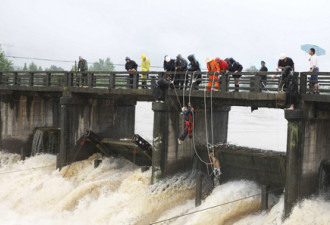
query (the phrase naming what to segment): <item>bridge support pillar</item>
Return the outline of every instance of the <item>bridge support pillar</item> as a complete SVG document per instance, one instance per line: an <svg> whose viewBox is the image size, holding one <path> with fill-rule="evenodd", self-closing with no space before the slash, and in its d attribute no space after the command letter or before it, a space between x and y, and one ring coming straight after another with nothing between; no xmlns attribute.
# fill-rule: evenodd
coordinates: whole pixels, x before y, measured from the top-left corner
<svg viewBox="0 0 330 225"><path fill-rule="evenodd" d="M291 111L286 111L285 116L288 121L287 151L286 158L286 179L285 190L284 213L284 218L287 218L290 214L293 207L296 202L316 192L318 180L318 173L320 164L323 159L330 158L330 141L327 135L330 133L330 112L316 110L312 104L310 107L306 105L304 110L300 109Z"/></svg>
<svg viewBox="0 0 330 225"><path fill-rule="evenodd" d="M181 134L181 133L183 126L183 119L178 111L171 104L167 103L153 103L152 108L154 112L153 144L152 167L152 183L156 182L160 179L164 177L179 172L177 171L188 169L192 167L193 162L194 150L192 145L192 141L187 137L183 144L179 145L177 140Z"/></svg>
<svg viewBox="0 0 330 225"><path fill-rule="evenodd" d="M64 94L60 99L61 110L60 115L60 148L56 167L60 169L65 166L69 163L69 157L71 145L72 133L73 133L71 121L71 105L72 99L70 95L65 93Z"/></svg>
<svg viewBox="0 0 330 225"><path fill-rule="evenodd" d="M197 146L206 146L206 133L207 137L209 143L212 143L212 123L213 125L213 144L223 143L227 143L228 126L229 112L231 108L230 106L213 105L212 110L212 117L211 114L211 109L208 104L206 111L204 105L195 106L195 122L194 126L195 130L195 142ZM206 115L206 121L205 118L205 113ZM213 116L213 120L211 119Z"/></svg>

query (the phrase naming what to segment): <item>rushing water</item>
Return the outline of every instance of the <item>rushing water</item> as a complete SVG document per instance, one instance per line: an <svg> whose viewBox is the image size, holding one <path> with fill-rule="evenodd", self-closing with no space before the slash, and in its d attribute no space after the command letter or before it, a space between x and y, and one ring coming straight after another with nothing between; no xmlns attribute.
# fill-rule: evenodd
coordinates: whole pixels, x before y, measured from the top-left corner
<svg viewBox="0 0 330 225"><path fill-rule="evenodd" d="M208 210L171 220L160 224L190 225L219 224L229 225L234 224L241 225L286 224L330 224L330 203L326 201L320 196L305 200L295 207L290 217L282 224L283 200L283 195L279 200L273 197L274 207L268 212L259 212L260 204L260 196L248 197L259 193L260 189L255 183L248 181L235 181L224 184L214 189L198 208L194 206L194 172L179 174L150 186L151 170L142 172L139 168L127 160L119 158L104 158L100 166L94 170L93 159L100 156L94 155L90 159L75 163L59 171L55 169L56 158L52 155L38 155L21 162L18 155L0 152L0 224L8 225L27 224L32 225L58 224L83 225L87 224L126 225L143 225L162 220L182 214L229 202L238 199L246 198L246 199ZM267 128L267 118L273 118L265 114L256 124L252 123L247 125L241 122L248 120L239 118L240 112L242 117L247 116L249 112L245 109L236 108L232 110L235 116L231 114L230 123L236 129L230 128L229 132L230 140L234 143L248 145L252 143L241 141L238 127L244 130L244 126L256 131L258 126ZM152 117L144 105L145 111L141 110L137 112L137 121L136 132L150 140L152 132ZM276 137L275 130L278 128L272 128L271 134L263 137L256 147L265 146L270 149L275 149L282 144L271 144L267 143L269 136ZM278 122L272 121L270 126L276 126ZM251 135L264 135L252 132ZM250 135L248 131L246 135Z"/></svg>

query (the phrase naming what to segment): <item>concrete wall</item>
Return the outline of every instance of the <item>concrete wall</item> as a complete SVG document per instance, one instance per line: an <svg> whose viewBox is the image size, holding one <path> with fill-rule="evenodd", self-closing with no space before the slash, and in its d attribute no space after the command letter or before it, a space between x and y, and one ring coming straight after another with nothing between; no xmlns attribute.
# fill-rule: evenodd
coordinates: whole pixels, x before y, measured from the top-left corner
<svg viewBox="0 0 330 225"><path fill-rule="evenodd" d="M86 130L91 129L97 134L102 137L116 138L130 138L134 135L135 119L135 101L121 98L116 98L109 96L104 97L90 94L77 94L67 93L64 103L60 101L62 93L58 92L47 93L43 92L28 92L2 92L0 106L0 123L1 127L0 132L0 148L18 154L23 146L25 153L31 152L33 130L38 127L46 127L65 128L66 132L62 134L66 139L66 149L68 155L70 155L73 147L78 139L84 134Z"/></svg>
<svg viewBox="0 0 330 225"><path fill-rule="evenodd" d="M1 122L0 137L1 139L0 144L0 148L7 151L15 153L19 153L21 148L23 148L25 152L29 152L31 147L33 130L37 127L59 127L59 121L58 117L60 112L59 99L56 95L49 96L37 95L27 95L23 93L20 94L16 93L8 93L6 94L2 93L0 105Z"/></svg>
<svg viewBox="0 0 330 225"><path fill-rule="evenodd" d="M203 104L199 105L195 105L195 142L197 146L206 146L206 134L208 134L208 142L212 144L212 122L213 124L213 144L225 143L227 142L228 126L229 112L231 107L227 106L223 106L214 104L213 108L212 106L213 121L211 115L211 109L209 104L205 109ZM206 118L207 124L205 121L205 115L206 113Z"/></svg>

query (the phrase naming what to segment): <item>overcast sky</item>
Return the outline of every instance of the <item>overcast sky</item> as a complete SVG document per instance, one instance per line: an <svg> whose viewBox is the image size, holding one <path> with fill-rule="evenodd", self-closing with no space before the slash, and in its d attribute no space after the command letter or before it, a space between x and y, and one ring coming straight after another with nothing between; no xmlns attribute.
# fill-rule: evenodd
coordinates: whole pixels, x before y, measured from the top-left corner
<svg viewBox="0 0 330 225"><path fill-rule="evenodd" d="M7 55L68 60L76 60L80 54L90 63L100 58L110 57L114 63L124 63L124 58L128 56L140 63L140 54L146 54L153 66L162 66L164 55L168 54L173 58L180 53L185 57L193 53L204 62L206 56L223 58L232 57L238 61L246 68L253 64L258 60L263 59L270 63L270 67L275 70L280 53L285 52L288 56L293 58L297 71L305 71L309 68L308 55L300 50L300 45L307 43L316 44L326 49L330 55L330 1L324 0L237 0L233 1L225 0L135 0L92 0L0 0L0 42ZM320 56L320 71L330 71L330 56ZM39 65L46 67L55 64L69 70L72 65L68 63L34 61ZM15 60L15 65L23 66L24 61L29 63L31 60ZM117 70L123 69L116 66Z"/></svg>

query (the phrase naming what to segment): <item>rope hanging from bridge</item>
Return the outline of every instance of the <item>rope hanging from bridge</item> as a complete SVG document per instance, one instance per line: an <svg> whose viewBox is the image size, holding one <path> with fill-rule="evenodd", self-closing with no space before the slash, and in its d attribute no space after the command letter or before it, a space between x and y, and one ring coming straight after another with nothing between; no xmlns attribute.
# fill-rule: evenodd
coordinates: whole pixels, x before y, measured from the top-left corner
<svg viewBox="0 0 330 225"><path fill-rule="evenodd" d="M216 208L222 206L230 204L244 200L258 196L263 194L264 193L260 193L252 195L242 198L231 201L216 205L202 209L187 213L176 216L170 218L155 222L150 223L150 225L158 224L161 223L165 222L182 217L194 214L205 211ZM264 192L267 194L271 192L278 191L278 190L282 190L284 188L278 188Z"/></svg>

